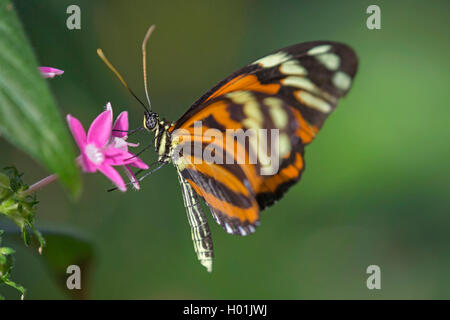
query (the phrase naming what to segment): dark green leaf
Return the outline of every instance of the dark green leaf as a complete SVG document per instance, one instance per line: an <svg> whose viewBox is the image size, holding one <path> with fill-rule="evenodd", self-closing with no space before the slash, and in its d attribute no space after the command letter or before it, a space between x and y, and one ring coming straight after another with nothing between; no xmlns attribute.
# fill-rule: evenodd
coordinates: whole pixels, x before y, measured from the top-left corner
<svg viewBox="0 0 450 320"><path fill-rule="evenodd" d="M48 269L52 277L62 290L68 295L73 298L80 299L84 299L88 297L90 285L90 275L95 257L95 250L91 241L87 238L76 231L59 228L40 228L46 240L46 245L42 252L43 261ZM65 284L69 275L66 272L69 265L76 265L80 267L81 271L81 290L69 290ZM18 241L20 241L20 234L16 228L5 228L6 234L10 235ZM36 237L32 237L31 248L38 249L41 245Z"/></svg>
<svg viewBox="0 0 450 320"><path fill-rule="evenodd" d="M8 176L2 173L0 173L0 188L7 189L11 188L10 187L10 182Z"/></svg>
<svg viewBox="0 0 450 320"><path fill-rule="evenodd" d="M47 84L38 71L38 64L14 10L12 3L8 0L0 0L0 133L13 144L26 152L46 167L53 173L57 174L64 185L70 189L75 196L80 191L80 177L74 161L75 157L72 147L72 143L66 127L56 107Z"/></svg>

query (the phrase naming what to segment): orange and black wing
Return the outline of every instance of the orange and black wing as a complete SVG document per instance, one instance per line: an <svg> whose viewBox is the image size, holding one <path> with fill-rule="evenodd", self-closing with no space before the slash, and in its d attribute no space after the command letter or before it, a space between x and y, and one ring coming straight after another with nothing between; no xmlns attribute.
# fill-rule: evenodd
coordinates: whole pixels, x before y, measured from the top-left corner
<svg viewBox="0 0 450 320"><path fill-rule="evenodd" d="M214 150L215 155L221 154L223 159L234 158L234 163L223 163L203 161L196 154L181 153L179 160L175 163L183 176L208 205L217 222L229 233L244 235L253 232L259 221L259 212L281 198L286 191L299 180L304 168L304 147L311 142L330 113L336 108L338 99L346 94L350 89L357 70L357 57L351 48L343 44L333 42L317 41L287 47L260 59L236 72L221 82L198 100L177 122L172 129L177 146L184 150L183 145L197 143L203 152ZM277 145L279 160L276 172L268 175L267 159L272 151L261 153L252 147L252 141L247 139L243 142L236 139L220 139L214 134L210 137L201 136L195 131L196 123L201 123L202 132L213 129L221 133L223 138L228 136L227 129L242 130L277 129L279 133ZM256 153L256 162L249 161L250 157Z"/></svg>

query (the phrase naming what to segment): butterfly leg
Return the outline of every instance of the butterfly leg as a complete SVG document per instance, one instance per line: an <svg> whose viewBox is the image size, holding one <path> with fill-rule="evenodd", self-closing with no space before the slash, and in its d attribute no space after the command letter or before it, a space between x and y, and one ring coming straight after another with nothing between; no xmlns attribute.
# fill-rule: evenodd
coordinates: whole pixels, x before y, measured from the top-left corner
<svg viewBox="0 0 450 320"><path fill-rule="evenodd" d="M189 184L181 174L179 170L177 170L182 192L188 219L191 229L193 243L198 259L203 266L205 266L208 272L212 272L213 252L213 244L211 234L207 220L200 203L197 195Z"/></svg>
<svg viewBox="0 0 450 320"><path fill-rule="evenodd" d="M158 161L154 162L149 165L149 169L143 170L144 169L140 169L134 173L137 179L137 182L141 182L143 179L157 171L167 164L167 162L163 162ZM113 187L115 188L108 189L107 192L111 192L119 189L117 187ZM129 182L128 182L124 185L130 185L134 183L136 183L136 181L131 181ZM160 164L157 167L151 170L150 171L150 167L154 166L156 164ZM147 171L145 174L139 177L137 177L141 172L144 172Z"/></svg>
<svg viewBox="0 0 450 320"><path fill-rule="evenodd" d="M124 160L129 160L137 157L147 150L149 148L152 146L153 146L154 142L153 143L154 138L151 143L147 145L141 150L137 153L131 157Z"/></svg>
<svg viewBox="0 0 450 320"><path fill-rule="evenodd" d="M144 127L140 127L130 130L124 130L114 129L111 131L116 132L126 132L128 137L137 132L141 131L145 129Z"/></svg>

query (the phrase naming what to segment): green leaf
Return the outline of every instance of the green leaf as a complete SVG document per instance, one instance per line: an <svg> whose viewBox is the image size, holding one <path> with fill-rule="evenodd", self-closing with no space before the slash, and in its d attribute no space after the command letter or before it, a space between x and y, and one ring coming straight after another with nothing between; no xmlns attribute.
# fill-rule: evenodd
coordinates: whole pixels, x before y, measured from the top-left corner
<svg viewBox="0 0 450 320"><path fill-rule="evenodd" d="M45 240L39 231L34 227L35 221L36 206L38 202L36 198L36 193L30 195L26 192L29 187L22 180L23 173L21 173L14 167L8 167L4 168L8 175L7 178L10 184L7 188L0 188L0 213L12 220L21 230L24 241L26 245L29 245L31 238L30 229L39 241L42 249L45 245Z"/></svg>
<svg viewBox="0 0 450 320"><path fill-rule="evenodd" d="M0 247L0 255L11 255L15 253L15 252L12 248L4 247Z"/></svg>
<svg viewBox="0 0 450 320"><path fill-rule="evenodd" d="M95 248L90 239L76 230L59 227L51 228L40 228L46 239L46 245L41 254L43 262L47 268L50 274L60 288L69 296L76 299L86 299L89 294L91 275L95 260ZM67 268L71 265L76 265L80 267L82 275L81 280L81 290L68 290L66 283L68 277ZM15 228L6 228L5 233L13 237L15 240L20 241L20 232ZM40 244L39 239L33 237L30 246L35 249L39 248Z"/></svg>
<svg viewBox="0 0 450 320"><path fill-rule="evenodd" d="M7 279L3 279L3 283L9 286L14 288L20 292L21 292L22 296L21 299L23 301L26 290L22 285L16 283L8 278Z"/></svg>
<svg viewBox="0 0 450 320"><path fill-rule="evenodd" d="M52 172L57 174L61 182L75 195L79 193L81 184L79 172L75 164L75 155L73 151L72 144L67 128L58 111L46 81L41 76L38 70L38 64L15 12L12 3L8 0L0 0L0 134L16 146L22 149Z"/></svg>
<svg viewBox="0 0 450 320"><path fill-rule="evenodd" d="M6 189L10 189L10 182L8 176L2 173L0 173L0 188Z"/></svg>

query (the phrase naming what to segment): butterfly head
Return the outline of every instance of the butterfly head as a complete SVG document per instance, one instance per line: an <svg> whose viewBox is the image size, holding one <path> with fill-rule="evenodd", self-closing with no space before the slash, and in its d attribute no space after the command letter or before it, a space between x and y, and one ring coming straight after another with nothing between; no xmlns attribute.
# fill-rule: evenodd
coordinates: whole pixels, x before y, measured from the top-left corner
<svg viewBox="0 0 450 320"><path fill-rule="evenodd" d="M144 115L144 119L143 124L145 129L151 132L155 130L159 121L159 117L157 113L151 111L147 111Z"/></svg>

